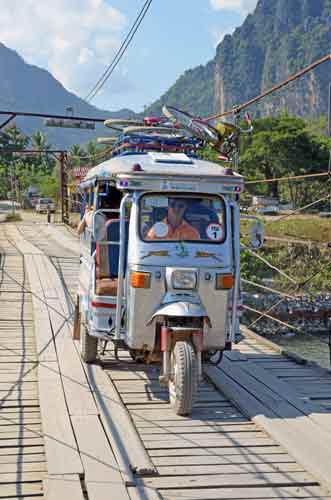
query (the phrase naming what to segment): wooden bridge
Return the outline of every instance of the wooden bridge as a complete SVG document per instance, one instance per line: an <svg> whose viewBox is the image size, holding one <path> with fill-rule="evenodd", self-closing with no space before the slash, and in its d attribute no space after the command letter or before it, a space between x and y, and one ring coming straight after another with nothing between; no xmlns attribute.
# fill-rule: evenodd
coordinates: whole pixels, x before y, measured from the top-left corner
<svg viewBox="0 0 331 500"><path fill-rule="evenodd" d="M331 376L329 371L282 352L279 348L244 329L245 338L217 367L209 366L205 369L205 377L191 418L177 417L169 407L167 391L158 385L159 367L135 364L125 352L120 352L121 363L114 358L112 351L103 352L100 363L92 366L82 363L76 343L72 338L73 304L79 265L79 242L67 227L28 223L16 225L1 223L0 231L0 499L99 500L130 500L288 499L331 499Z"/></svg>

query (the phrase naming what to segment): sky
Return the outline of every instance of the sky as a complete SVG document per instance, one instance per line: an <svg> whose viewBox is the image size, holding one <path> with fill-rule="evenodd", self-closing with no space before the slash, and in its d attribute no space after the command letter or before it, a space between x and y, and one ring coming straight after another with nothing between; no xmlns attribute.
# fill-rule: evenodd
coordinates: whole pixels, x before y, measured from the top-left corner
<svg viewBox="0 0 331 500"><path fill-rule="evenodd" d="M0 0L0 41L20 54L27 62L49 70L66 88L83 98L87 96L115 54L144 4L144 0L41 0ZM139 112L160 97L177 79L186 70L207 62L214 57L216 47L225 35L232 32L256 6L257 0L154 0L131 45L110 79L91 103L103 109L114 110L129 108Z"/></svg>

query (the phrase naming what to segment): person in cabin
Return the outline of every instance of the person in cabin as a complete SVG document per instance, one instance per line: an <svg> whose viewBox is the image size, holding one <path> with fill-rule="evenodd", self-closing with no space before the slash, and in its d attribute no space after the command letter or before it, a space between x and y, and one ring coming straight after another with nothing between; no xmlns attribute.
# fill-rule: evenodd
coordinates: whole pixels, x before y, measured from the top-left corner
<svg viewBox="0 0 331 500"><path fill-rule="evenodd" d="M94 210L93 206L87 206L85 210L84 214L77 227L77 231L78 235L80 235L85 232L86 227L92 227L92 217Z"/></svg>
<svg viewBox="0 0 331 500"><path fill-rule="evenodd" d="M186 198L175 198L169 198L168 205L168 212L166 217L163 221L155 223L148 232L146 236L146 240L200 240L199 232L190 224L184 218L186 210L188 206Z"/></svg>

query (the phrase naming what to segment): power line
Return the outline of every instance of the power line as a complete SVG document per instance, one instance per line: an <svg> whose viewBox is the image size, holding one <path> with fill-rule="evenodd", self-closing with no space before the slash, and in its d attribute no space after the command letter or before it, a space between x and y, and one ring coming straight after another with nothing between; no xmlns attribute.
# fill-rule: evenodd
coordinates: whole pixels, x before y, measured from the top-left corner
<svg viewBox="0 0 331 500"><path fill-rule="evenodd" d="M119 63L131 42L140 25L145 17L151 5L152 0L147 0L143 6L121 46L115 55L111 63L107 67L102 75L94 86L90 91L85 98L86 101L90 102L96 95L101 89L109 78Z"/></svg>
<svg viewBox="0 0 331 500"><path fill-rule="evenodd" d="M236 106L231 110L216 114L210 116L206 118L206 121L211 121L215 119L231 115L234 113L238 113L244 109L248 107L276 91L281 89L286 86L290 83L296 80L325 62L331 62L331 55L327 53L327 55L319 59L288 78L284 81L274 86L266 91L244 103L238 106Z"/></svg>
<svg viewBox="0 0 331 500"><path fill-rule="evenodd" d="M282 177L269 179L265 179L253 180L245 181L245 184L253 184L270 183L293 180L300 180L308 178L320 177L324 177L329 175L329 172L319 172L321 173L311 174L306 174L295 176Z"/></svg>

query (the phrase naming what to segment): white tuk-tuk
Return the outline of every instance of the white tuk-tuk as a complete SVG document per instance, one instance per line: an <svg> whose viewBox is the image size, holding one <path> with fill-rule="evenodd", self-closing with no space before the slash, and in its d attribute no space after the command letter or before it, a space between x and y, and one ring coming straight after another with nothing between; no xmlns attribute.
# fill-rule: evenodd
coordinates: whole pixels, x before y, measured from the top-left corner
<svg viewBox="0 0 331 500"><path fill-rule="evenodd" d="M94 362L98 356L98 341L113 341L116 355L119 348L129 350L132 358L141 361L162 360L160 383L169 387L170 401L177 414L190 415L202 370L202 364L231 347L239 326L237 309L240 283L240 255L239 198L244 186L243 178L228 168L198 158L192 138L184 139L179 131L160 126L151 131L144 127L141 135L135 126L125 130L111 159L91 169L80 186L86 207L84 230L81 236L82 249L78 295L81 323L81 355L86 362Z"/></svg>

